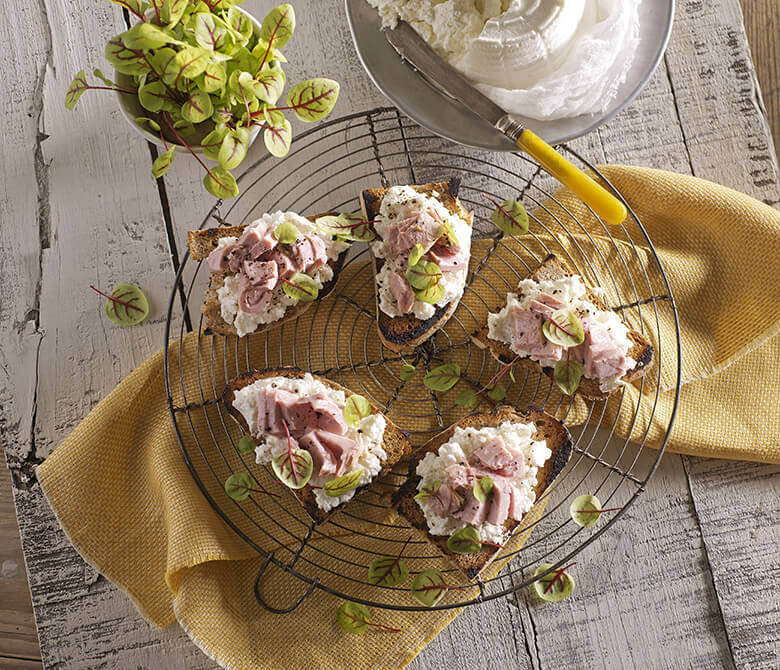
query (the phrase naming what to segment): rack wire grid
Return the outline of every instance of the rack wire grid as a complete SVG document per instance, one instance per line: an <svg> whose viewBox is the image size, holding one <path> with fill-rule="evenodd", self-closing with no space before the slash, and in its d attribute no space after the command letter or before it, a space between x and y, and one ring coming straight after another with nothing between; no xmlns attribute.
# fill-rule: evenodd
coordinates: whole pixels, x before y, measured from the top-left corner
<svg viewBox="0 0 780 670"><path fill-rule="evenodd" d="M363 188L436 181L461 176L460 199L474 214L474 238L484 238L482 258L472 260L463 301L447 325L432 340L406 355L386 350L377 337L372 272L366 245L354 244L334 291L296 320L242 339L206 333L200 307L209 267L184 257L171 294L165 332L165 379L171 417L186 465L215 512L259 555L255 594L262 607L277 613L290 612L317 589L366 605L399 610L424 610L460 607L506 596L542 577L533 572L543 562L560 568L614 525L643 491L660 460L674 420L680 386L680 343L676 309L664 271L647 233L633 212L619 228L601 224L595 236L553 195L559 186L534 161L520 154L492 154L455 146L414 124L393 108L381 108L328 121L298 136L284 162L264 155L240 176L241 195L228 203L217 202L200 227L247 224L263 213L283 209L308 214L329 211L359 211L358 194ZM405 383L398 374L405 362L425 370L444 362L459 360L466 382L477 388L492 377L499 365L469 338L525 276L550 252L559 255L588 282L606 288L606 301L654 342L656 365L638 384L639 400L630 404L619 391L606 402L574 400L562 395L546 375L518 368L504 404L539 407L565 421L574 443L569 463L545 494L546 504L524 528L531 533L525 542L510 542L492 568L471 581L443 559L439 550L392 511L392 495L408 476L405 462L344 505L323 524L314 524L294 497L265 468L237 449L241 433L219 400L226 381L247 370L292 366L326 377L368 397L397 425L408 430L414 448L470 412L453 402L460 386L446 393L431 393L421 382L421 373ZM412 577L425 569L438 569L455 588L434 608L423 607L410 596L409 583L392 588L369 583L367 565L377 557L397 555L406 542L403 557ZM531 230L522 239L506 240L489 222L493 207L482 195L501 201L512 198L522 201L531 216ZM592 528L580 528L569 516L569 502L582 493L597 494L605 506L622 508ZM225 496L223 485L229 474L249 471L263 488L281 497L256 494L239 503ZM279 570L292 576L301 589L269 602L267 584L283 577ZM662 386L675 397L671 412L655 416ZM572 160L602 176L598 170L570 147L559 146ZM649 426L662 421L661 440L648 449ZM185 336L198 338L194 359L184 347ZM667 324L666 338L659 337L662 321Z"/></svg>

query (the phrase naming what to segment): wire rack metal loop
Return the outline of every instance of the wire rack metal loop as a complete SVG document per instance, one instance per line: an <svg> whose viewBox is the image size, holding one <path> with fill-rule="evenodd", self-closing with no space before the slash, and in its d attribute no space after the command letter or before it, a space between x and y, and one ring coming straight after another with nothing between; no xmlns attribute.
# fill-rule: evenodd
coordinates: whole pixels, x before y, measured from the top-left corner
<svg viewBox="0 0 780 670"><path fill-rule="evenodd" d="M522 155L493 154L451 145L405 118L394 108L382 108L327 121L298 136L284 162L263 155L240 176L241 195L213 206L200 227L245 224L280 208L306 214L330 211L358 211L358 192L369 187L440 181L451 176L461 176L460 200L475 213L473 257L462 302L444 329L414 351L400 354L385 349L377 338L373 278L366 245L355 245L343 266L335 290L298 319L241 339L208 334L199 313L209 269L185 255L170 296L165 331L165 380L171 417L185 463L207 500L223 520L263 559L253 587L260 605L274 613L291 612L317 590L366 605L398 610L428 610L409 597L409 585L381 586L368 582L367 567L377 557L397 554L405 545L404 559L412 576L432 567L440 570L449 582L465 588L449 593L434 609L456 608L510 595L534 581L534 569L543 562L559 567L606 533L645 489L659 462L676 415L680 384L680 345L676 306L662 264L644 227L632 210L623 226L609 228L593 216L587 226L557 194L558 185L535 162ZM482 385L497 372L497 363L470 338L513 289L549 253L555 253L591 285L604 287L608 303L655 344L656 367L639 382L635 393L619 392L607 402L574 400L561 395L548 377L530 369L518 369L507 401L521 409L536 406L566 422L573 437L573 456L536 511L525 543L510 544L493 570L471 583L442 559L440 552L392 510L392 495L409 476L409 463L402 463L343 507L324 524L315 525L268 470L237 449L240 433L219 400L225 383L241 372L289 365L327 377L369 398L419 445L466 414L454 401L457 390L434 394L417 378L402 380L399 370L407 362L424 371L446 362L459 362L463 384ZM532 222L528 235L510 240L497 234L489 219L493 208L481 195L500 201L510 198L523 202ZM583 493L598 495L604 505L623 509L591 530L575 525L568 512L570 500ZM301 581L304 592L291 606L270 605L260 592L272 566ZM261 487L282 497L254 496L240 503L224 496L223 481L234 472L251 472ZM595 166L566 144L561 147L573 160L593 172L628 206L624 198Z"/></svg>

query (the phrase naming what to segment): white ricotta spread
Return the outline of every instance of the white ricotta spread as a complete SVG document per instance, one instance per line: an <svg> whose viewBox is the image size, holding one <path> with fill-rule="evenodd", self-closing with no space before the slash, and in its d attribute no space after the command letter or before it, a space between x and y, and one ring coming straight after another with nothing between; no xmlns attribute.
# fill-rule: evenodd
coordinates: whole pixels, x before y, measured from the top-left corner
<svg viewBox="0 0 780 670"><path fill-rule="evenodd" d="M378 219L373 226L379 237L371 245L372 253L385 261L376 278L379 290L379 305L381 310L393 318L401 315L396 301L390 289L389 277L400 268L395 260L387 255L384 240L388 226L412 216L423 209L436 212L442 220L450 225L458 241L462 257L468 259L470 255L472 229L468 222L456 214L449 211L439 198L438 192L432 191L430 195L421 194L409 186L393 186L386 191L381 204ZM411 313L418 319L425 320L434 316L437 308L460 300L463 294L468 270L468 262L462 269L454 272L443 272L440 284L445 290L442 299L436 304L427 303L415 298Z"/></svg>
<svg viewBox="0 0 780 670"><path fill-rule="evenodd" d="M261 379L236 391L232 405L240 412L251 428L253 435L262 437L265 441L255 449L256 463L267 466L274 457L287 451L288 446L286 438L281 438L263 433L257 429L257 400L258 392L267 387L277 387L304 396L315 395L320 392L324 393L336 404L343 409L347 400L343 391L334 389L307 373L301 378L290 378L283 376ZM380 414L372 414L360 420L357 430L349 425L347 436L357 440L363 449L356 466L364 468L359 487L369 483L380 473L387 455L383 447L383 438L387 420ZM329 496L321 488L313 490L317 504L323 511L328 511L349 500L355 495L356 489L336 497ZM313 486L321 487L334 476L327 477L312 477L309 484Z"/></svg>
<svg viewBox="0 0 780 670"><path fill-rule="evenodd" d="M261 313L248 313L239 309L239 275L227 275L217 293L223 320L235 327L238 335L242 337L255 331L259 325L272 323L282 318L289 307L296 305L299 301L287 295L283 290L281 281L274 290L271 302L267 310ZM259 219L250 224L249 229L264 224L274 231L282 223L289 222L295 225L301 233L310 237L317 236L324 241L328 259L335 260L349 245L342 242L334 241L331 236L319 229L306 218L293 212L278 211L272 214L265 214ZM329 264L325 264L311 275L320 288L333 278L333 270ZM219 240L217 248L224 248L238 242L238 237L224 237Z"/></svg>
<svg viewBox="0 0 780 670"><path fill-rule="evenodd" d="M544 440L538 441L532 439L536 429L534 423L515 423L507 421L497 427L471 428L457 427L451 439L439 447L438 453L430 452L421 460L416 469L416 474L421 477L417 491L430 486L435 482L447 482L446 469L451 465L467 461L473 452L491 439L501 437L510 449L524 454L526 466L525 471L521 476L510 480L515 494L523 500L523 515L530 510L536 499L534 488L537 484L537 474L552 454ZM442 517L435 514L426 500L418 500L427 522L431 534L448 536L469 524L451 517ZM476 527L482 540L501 544L507 540L508 533L504 526L486 522Z"/></svg>
<svg viewBox="0 0 780 670"><path fill-rule="evenodd" d="M612 310L601 310L585 298L587 290L578 274L557 279L537 281L525 278L518 283L518 294L512 293L508 294L506 304L500 312L488 314L488 337L506 344L518 355L525 356L529 354L514 347L514 330L512 312L515 305L528 310L531 300L537 300L541 294L545 293L570 304L575 311L588 311L591 320L601 323L606 329L618 349L626 358L626 370L632 369L637 362L627 355L632 345L628 335L629 330L618 316ZM600 391L609 392L623 385L622 374L600 379ZM554 367L557 361L530 356L534 360L544 367ZM595 293L603 293L603 289L599 288Z"/></svg>
<svg viewBox="0 0 780 670"><path fill-rule="evenodd" d="M540 119L555 119L603 111L615 97L618 87L625 81L638 42L639 28L639 0L368 0L378 10L384 25L394 26L398 19L407 21L441 55L471 80L481 90L509 112Z"/></svg>

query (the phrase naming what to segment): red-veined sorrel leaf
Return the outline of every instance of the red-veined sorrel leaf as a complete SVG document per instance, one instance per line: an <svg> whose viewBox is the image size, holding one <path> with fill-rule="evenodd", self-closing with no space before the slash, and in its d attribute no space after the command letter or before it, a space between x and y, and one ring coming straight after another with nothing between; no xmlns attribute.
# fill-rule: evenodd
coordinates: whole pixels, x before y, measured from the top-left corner
<svg viewBox="0 0 780 670"><path fill-rule="evenodd" d="M106 294L93 286L89 287L107 299L105 310L108 318L119 325L126 326L138 325L149 315L149 303L143 291L137 286L125 283L120 283L114 287L111 294Z"/></svg>
<svg viewBox="0 0 780 670"><path fill-rule="evenodd" d="M143 22L145 19L144 13L149 7L149 5L141 0L111 0L109 1L125 9L129 12L133 14Z"/></svg>
<svg viewBox="0 0 780 670"><path fill-rule="evenodd" d="M161 21L170 28L174 27L181 19L189 4L189 0L152 0Z"/></svg>
<svg viewBox="0 0 780 670"><path fill-rule="evenodd" d="M310 453L304 449L300 448L286 451L272 459L272 468L277 477L287 486L292 489L299 489L306 485L311 478L313 471L313 461Z"/></svg>
<svg viewBox="0 0 780 670"><path fill-rule="evenodd" d="M239 502L248 498L254 490L258 488L257 482L250 474L243 472L233 474L226 479L224 486L226 492L231 499Z"/></svg>
<svg viewBox="0 0 780 670"><path fill-rule="evenodd" d="M292 36L295 28L295 14L292 5L288 4L282 4L270 11L263 21L259 36L266 46L265 52L260 63L260 70L268 61L271 56L272 50L279 49L285 46Z"/></svg>
<svg viewBox="0 0 780 670"><path fill-rule="evenodd" d="M362 634L369 626L392 632L400 632L400 629L370 622L371 616L369 610L365 607L357 603L349 602L344 602L337 608L336 613L337 621L342 629L348 633L357 634Z"/></svg>
<svg viewBox="0 0 780 670"><path fill-rule="evenodd" d="M417 370L415 366L411 364L405 363L401 368L399 374L400 379L405 382L411 380L415 375Z"/></svg>
<svg viewBox="0 0 780 670"><path fill-rule="evenodd" d="M323 78L315 78L299 83L290 90L287 96L287 108L293 111L300 120L306 122L312 122L320 120L329 114L337 101L340 85L335 81Z"/></svg>
<svg viewBox="0 0 780 670"><path fill-rule="evenodd" d="M281 122L277 125L265 127L264 136L264 140L266 147L271 155L281 158L289 153L292 139L292 127L287 119L282 118Z"/></svg>
<svg viewBox="0 0 780 670"><path fill-rule="evenodd" d="M380 557L371 562L368 569L368 580L370 584L377 586L393 587L402 584L408 579L409 573L407 565L400 559L409 541L410 537L403 545L398 555L394 557Z"/></svg>
<svg viewBox="0 0 780 670"><path fill-rule="evenodd" d="M458 364L454 363L447 363L432 369L426 374L423 380L424 385L431 390L443 392L449 390L460 380L461 370Z"/></svg>
<svg viewBox="0 0 780 670"><path fill-rule="evenodd" d="M288 279L282 279L283 283L283 290L287 295L296 300L300 300L306 302L310 302L316 300L319 294L319 287L316 281L309 276L303 273L296 273Z"/></svg>
<svg viewBox="0 0 780 670"><path fill-rule="evenodd" d="M213 14L206 12L200 12L195 15L191 25L194 29L194 34L196 42L202 47L211 51L218 51L223 49L231 43L231 33L227 25L218 17Z"/></svg>
<svg viewBox="0 0 780 670"><path fill-rule="evenodd" d="M544 336L552 343L564 347L571 347L584 343L584 330L581 321L572 310L566 309L562 309L554 312L544 323L542 329Z"/></svg>
<svg viewBox="0 0 780 670"><path fill-rule="evenodd" d="M256 450L256 445L253 439L249 435L244 435L239 441L237 445L237 449L240 453L245 454L252 453Z"/></svg>
<svg viewBox="0 0 780 670"><path fill-rule="evenodd" d="M554 381L563 392L567 395L573 395L579 385L584 373L584 368L582 364L567 357L568 358L557 362L554 368Z"/></svg>
<svg viewBox="0 0 780 670"><path fill-rule="evenodd" d="M522 235L527 233L529 229L529 220L528 215L523 206L518 202L514 200L507 200L499 205L496 201L486 196L482 196L494 204L495 208L492 214L491 219L495 226L504 233L511 235Z"/></svg>
<svg viewBox="0 0 780 670"><path fill-rule="evenodd" d="M235 197L239 191L236 181L232 174L227 170L220 166L216 166L209 171L204 178L203 182L207 191L218 198L226 199Z"/></svg>
<svg viewBox="0 0 780 670"><path fill-rule="evenodd" d="M328 496L333 497L337 497L345 494L357 488L361 483L364 471L362 467L355 470L340 477L332 479L324 484L323 489Z"/></svg>
<svg viewBox="0 0 780 670"><path fill-rule="evenodd" d="M477 393L472 389L465 389L460 391L456 397L456 405L467 408L471 408L475 406L478 400Z"/></svg>
<svg viewBox="0 0 780 670"><path fill-rule="evenodd" d="M362 419L368 416L373 412L369 401L364 396L357 394L352 394L347 398L343 412L344 418L347 424L356 428Z"/></svg>
<svg viewBox="0 0 780 670"><path fill-rule="evenodd" d="M193 79L205 71L210 61L210 55L208 50L203 48L190 46L183 49L176 54L173 63L176 72L173 83L177 86L182 78Z"/></svg>
<svg viewBox="0 0 780 670"><path fill-rule="evenodd" d="M429 569L418 574L415 578L412 584L411 591L412 596L421 604L427 607L432 607L439 603L446 593L450 589L441 573L433 569Z"/></svg>
<svg viewBox="0 0 780 670"><path fill-rule="evenodd" d="M235 7L231 7L228 11L227 18L227 23L234 32L240 39L241 43L246 43L252 35L253 31L253 24L247 15Z"/></svg>
<svg viewBox="0 0 780 670"><path fill-rule="evenodd" d="M227 169L232 169L238 166L243 160L247 153L248 145L240 140L235 134L229 132L224 138L219 151L217 158L221 166Z"/></svg>
<svg viewBox="0 0 780 670"><path fill-rule="evenodd" d="M409 265L406 270L405 276L411 287L417 291L425 291L439 284L442 278L442 271L435 262L422 260L413 265Z"/></svg>
<svg viewBox="0 0 780 670"><path fill-rule="evenodd" d="M481 502L486 502L488 497L494 488L494 480L489 476L485 476L480 478L479 478L472 488L473 494L476 499Z"/></svg>
<svg viewBox="0 0 780 670"><path fill-rule="evenodd" d="M562 600L567 597L573 592L575 585L575 581L565 570L575 564L573 564L557 569L533 583L534 590L540 599L550 602L556 602ZM534 572L534 576L538 576L551 568L553 564L546 563L539 565Z"/></svg>
<svg viewBox="0 0 780 670"><path fill-rule="evenodd" d="M452 534L447 541L447 548L452 552L458 554L471 554L479 552L483 546L478 531L473 526L467 526Z"/></svg>
<svg viewBox="0 0 780 670"><path fill-rule="evenodd" d="M579 496L571 503L569 511L572 518L576 524L585 527L591 527L597 524L600 518L602 513L620 511L622 507L612 508L602 508L601 504L598 498L593 495L585 494Z"/></svg>
<svg viewBox="0 0 780 670"><path fill-rule="evenodd" d="M181 108L182 117L187 121L194 124L200 123L211 117L213 110L213 103L210 95L204 92L195 91L183 104Z"/></svg>
<svg viewBox="0 0 780 670"><path fill-rule="evenodd" d="M275 104L283 92L286 81L286 76L282 69L278 67L270 68L266 67L258 73L253 81L252 90L256 97L262 101L271 105Z"/></svg>
<svg viewBox="0 0 780 670"><path fill-rule="evenodd" d="M175 104L168 91L163 81L155 80L143 84L138 91L138 96L140 104L147 110L151 112L156 113Z"/></svg>
<svg viewBox="0 0 780 670"><path fill-rule="evenodd" d="M156 159L155 160L152 169L152 173L155 178L160 178L167 172L175 158L175 147L171 147Z"/></svg>
<svg viewBox="0 0 780 670"><path fill-rule="evenodd" d="M282 244L293 244L299 239L299 230L294 224L288 221L284 221L275 228L272 234L277 241Z"/></svg>
<svg viewBox="0 0 780 670"><path fill-rule="evenodd" d="M198 78L198 85L205 93L215 93L223 91L227 83L227 77L225 67L218 63L209 62L204 71Z"/></svg>
<svg viewBox="0 0 780 670"><path fill-rule="evenodd" d="M157 49L171 43L179 44L183 43L167 33L159 27L147 22L141 22L136 24L127 31L122 34L123 40L127 48L135 50L148 50Z"/></svg>
<svg viewBox="0 0 780 670"><path fill-rule="evenodd" d="M122 34L110 40L106 46L105 53L106 59L110 62L117 72L129 75L142 75L150 72L150 66L144 57L142 52L131 49L125 44Z"/></svg>
<svg viewBox="0 0 780 670"><path fill-rule="evenodd" d="M429 288L422 290L414 290L415 298L423 302L435 305L442 301L445 293L444 287L439 282Z"/></svg>
<svg viewBox="0 0 780 670"><path fill-rule="evenodd" d="M361 214L343 213L345 214L323 216L316 219L315 223L322 231L343 241L364 241L368 242L374 240L376 236L371 226L371 222L366 220Z"/></svg>
<svg viewBox="0 0 780 670"><path fill-rule="evenodd" d="M75 107L79 99L84 92L90 88L86 80L85 70L81 70L74 78L66 93L65 104L66 108L72 111Z"/></svg>
<svg viewBox="0 0 780 670"><path fill-rule="evenodd" d="M224 139L229 131L226 126L221 126L216 129L205 136L201 142L201 147L206 157L212 160L217 160Z"/></svg>

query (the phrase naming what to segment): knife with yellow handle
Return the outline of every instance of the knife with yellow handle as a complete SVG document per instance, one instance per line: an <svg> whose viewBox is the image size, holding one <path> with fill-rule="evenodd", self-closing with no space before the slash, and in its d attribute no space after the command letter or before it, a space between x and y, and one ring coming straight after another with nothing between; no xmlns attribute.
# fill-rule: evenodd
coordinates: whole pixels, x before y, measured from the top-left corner
<svg viewBox="0 0 780 670"><path fill-rule="evenodd" d="M614 225L620 225L625 219L627 211L623 203L530 130L524 127L505 111L479 91L456 70L439 56L411 26L400 20L395 27L383 29L390 44L402 58L431 84L478 115L515 142L518 148L530 155L554 177L575 194L605 222Z"/></svg>

